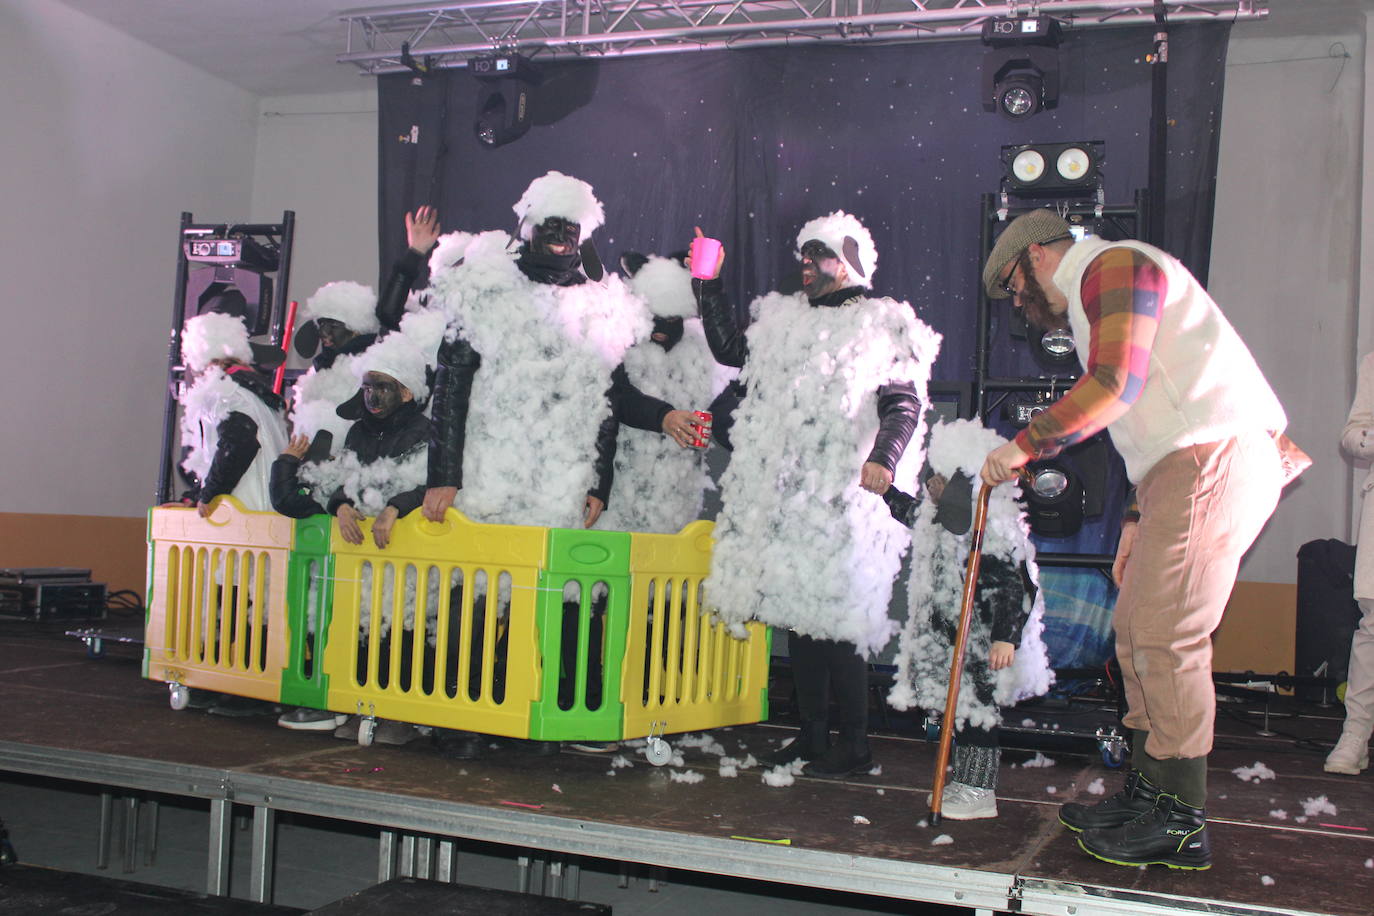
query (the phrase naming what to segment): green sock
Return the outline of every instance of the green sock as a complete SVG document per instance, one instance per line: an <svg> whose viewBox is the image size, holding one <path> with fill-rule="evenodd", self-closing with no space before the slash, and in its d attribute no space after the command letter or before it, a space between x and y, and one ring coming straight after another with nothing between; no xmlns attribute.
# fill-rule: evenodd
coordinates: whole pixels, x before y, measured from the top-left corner
<svg viewBox="0 0 1374 916"><path fill-rule="evenodd" d="M1207 757L1173 758L1158 760L1151 758L1153 766L1158 769L1159 779L1151 778L1164 792L1175 795L1184 804L1198 808L1205 808L1207 799Z"/></svg>
<svg viewBox="0 0 1374 916"><path fill-rule="evenodd" d="M1159 768L1160 762L1146 753L1145 747L1149 732L1144 730L1130 729L1131 757L1131 767L1141 773L1153 785L1158 786L1162 783Z"/></svg>

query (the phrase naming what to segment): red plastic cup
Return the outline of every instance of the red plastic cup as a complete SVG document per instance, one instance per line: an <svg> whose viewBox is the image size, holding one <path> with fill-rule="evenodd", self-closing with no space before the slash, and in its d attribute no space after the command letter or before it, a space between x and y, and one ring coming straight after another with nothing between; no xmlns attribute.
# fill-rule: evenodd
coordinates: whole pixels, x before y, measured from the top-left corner
<svg viewBox="0 0 1374 916"><path fill-rule="evenodd" d="M722 245L720 241L710 237L695 237L692 242L690 250L691 274L694 278L705 279L710 279L714 276Z"/></svg>
<svg viewBox="0 0 1374 916"><path fill-rule="evenodd" d="M706 448L710 441L711 433L712 413L704 411L694 411L693 416L698 422L691 423L690 427L693 432L692 448Z"/></svg>

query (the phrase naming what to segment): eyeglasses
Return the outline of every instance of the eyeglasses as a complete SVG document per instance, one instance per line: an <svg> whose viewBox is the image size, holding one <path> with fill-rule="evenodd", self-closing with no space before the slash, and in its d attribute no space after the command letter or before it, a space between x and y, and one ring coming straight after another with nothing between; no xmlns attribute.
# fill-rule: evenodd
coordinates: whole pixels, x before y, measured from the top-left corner
<svg viewBox="0 0 1374 916"><path fill-rule="evenodd" d="M1011 285L1016 275L1018 266L1029 271L1028 250L1023 250L1016 260L1012 262L1011 270L1008 273L1005 278L999 281L999 286L1010 298L1015 299L1019 294L1017 290Z"/></svg>

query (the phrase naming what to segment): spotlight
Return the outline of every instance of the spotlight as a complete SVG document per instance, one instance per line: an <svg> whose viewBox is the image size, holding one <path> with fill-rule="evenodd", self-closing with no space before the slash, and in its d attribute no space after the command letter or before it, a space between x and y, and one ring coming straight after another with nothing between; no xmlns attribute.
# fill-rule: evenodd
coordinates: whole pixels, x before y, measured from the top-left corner
<svg viewBox="0 0 1374 916"><path fill-rule="evenodd" d="M1033 532L1042 536L1059 538L1071 536L1081 529L1084 516L1084 491L1082 482L1067 465L1052 459L1027 465L1029 481L1023 481L1023 491L1026 497L1028 521Z"/></svg>
<svg viewBox="0 0 1374 916"><path fill-rule="evenodd" d="M1023 120L1043 110L1057 107L1059 91L1059 70L1056 50L1060 40L1060 27L1058 21L1046 16L995 17L984 22L981 40L991 49L984 55L982 92L985 111L996 111L1013 120Z"/></svg>
<svg viewBox="0 0 1374 916"><path fill-rule="evenodd" d="M1012 309L1008 317L1008 333L1013 339L1026 341L1032 356L1043 368L1053 371L1061 371L1076 360L1076 344L1070 331L1064 329L1044 330L1027 322L1023 309Z"/></svg>
<svg viewBox="0 0 1374 916"><path fill-rule="evenodd" d="M1101 141L1076 141L1063 143L1040 143L1008 145L1001 148L1001 160L1006 170L1004 185L1008 191L1024 197L1047 196L1077 196L1095 193L1101 185L1101 167L1105 160L1105 144Z"/></svg>
<svg viewBox="0 0 1374 916"><path fill-rule="evenodd" d="M541 75L528 59L518 54L480 56L469 61L469 69L481 82L477 98L474 130L479 141L486 146L494 147L509 143L524 135L531 126L532 89L541 82Z"/></svg>

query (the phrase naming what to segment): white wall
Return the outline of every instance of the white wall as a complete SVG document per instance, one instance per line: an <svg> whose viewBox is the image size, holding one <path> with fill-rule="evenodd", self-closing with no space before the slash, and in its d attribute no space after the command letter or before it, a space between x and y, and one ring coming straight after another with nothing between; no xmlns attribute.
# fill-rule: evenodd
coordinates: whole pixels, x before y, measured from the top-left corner
<svg viewBox="0 0 1374 916"><path fill-rule="evenodd" d="M0 117L4 130L0 232L1 362L4 381L4 447L0 449L0 511L141 516L153 495L157 476L163 388L180 211L191 210L198 219L244 220L248 217L256 127L256 102L250 95L50 0L9 0L0 7Z"/></svg>
<svg viewBox="0 0 1374 916"><path fill-rule="evenodd" d="M303 303L321 284L338 280L350 280L376 287L378 273L377 206L377 82L360 78L358 92L274 97L262 100L259 106L258 140L253 171L252 220L277 223L286 209L296 211L296 226L288 296Z"/></svg>
<svg viewBox="0 0 1374 916"><path fill-rule="evenodd" d="M1297 548L1311 539L1334 537L1350 539L1351 469L1338 450L1338 439L1353 392L1354 369L1360 348L1357 342L1365 89L1364 16L1348 8L1318 20L1289 4L1274 4L1269 22L1233 26L1226 76L1210 289L1250 347L1288 411L1290 435L1314 458L1314 466L1289 490L1241 570L1240 579L1261 582L1295 582Z"/></svg>

